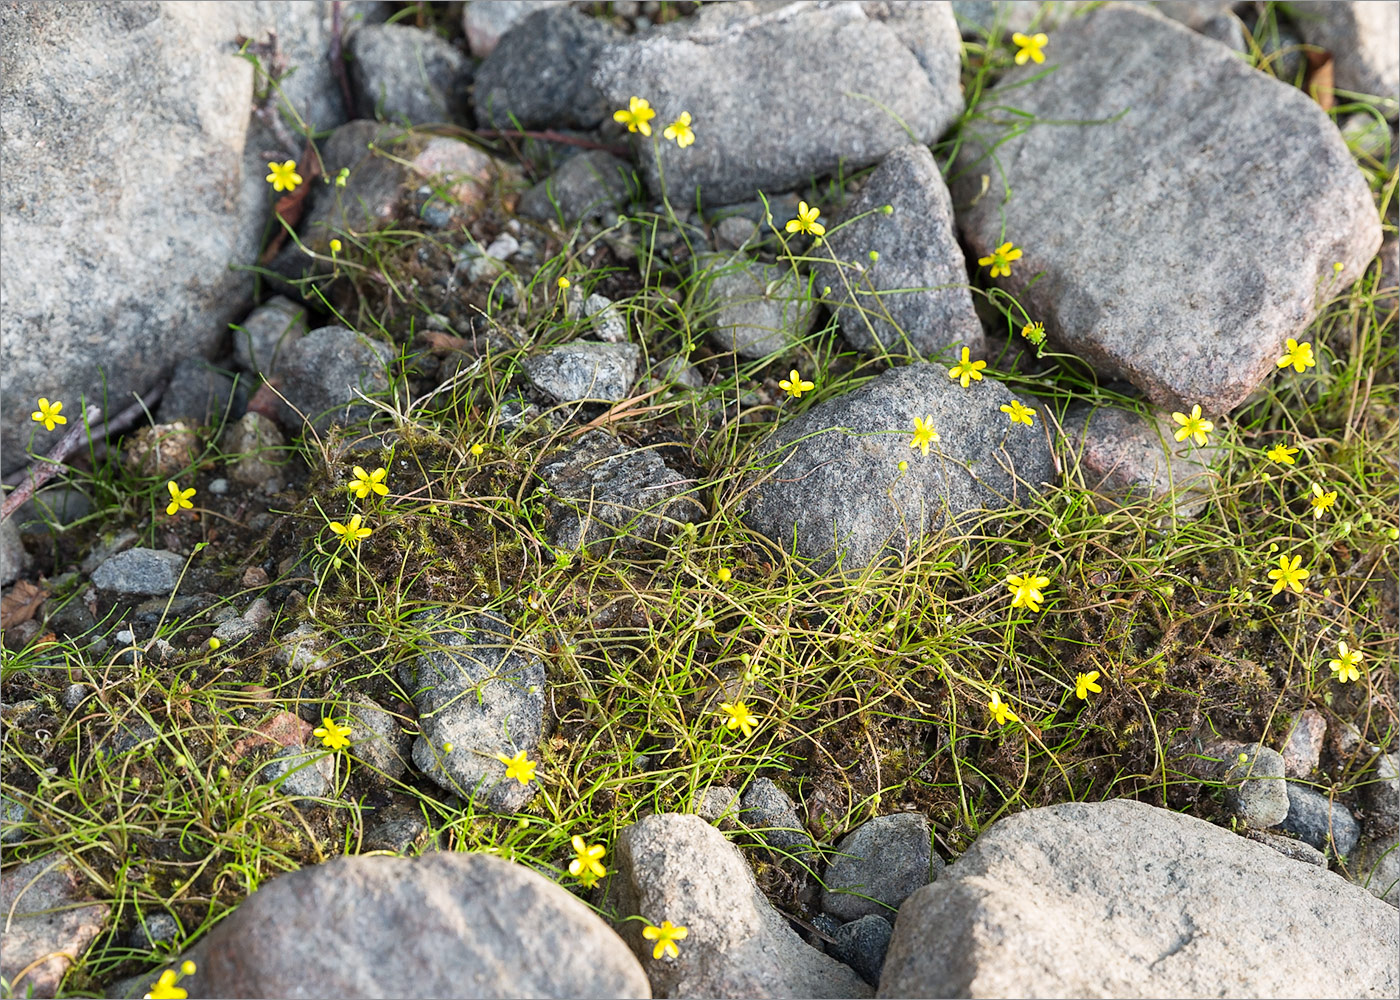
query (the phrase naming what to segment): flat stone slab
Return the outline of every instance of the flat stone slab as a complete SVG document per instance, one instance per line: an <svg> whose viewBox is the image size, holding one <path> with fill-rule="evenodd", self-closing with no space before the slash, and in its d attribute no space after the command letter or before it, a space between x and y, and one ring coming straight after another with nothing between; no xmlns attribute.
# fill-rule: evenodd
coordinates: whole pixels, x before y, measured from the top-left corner
<svg viewBox="0 0 1400 1000"><path fill-rule="evenodd" d="M948 366L917 364L892 369L847 395L827 400L784 424L771 438L762 460L770 469L751 494L745 520L776 543L827 568L835 562L835 549L844 550L844 567L850 570L907 550L925 534L971 511L1026 504L1043 483L1056 481L1057 473L1041 415L1032 426L1013 424L1001 409L1014 398L1004 385L990 377L964 387L948 377ZM914 419L930 417L942 440L931 445L927 457L911 446ZM1021 401L1039 413L1039 403L1027 397Z"/></svg>
<svg viewBox="0 0 1400 1000"><path fill-rule="evenodd" d="M1146 10L1111 5L1069 22L1046 45L1047 64L1013 68L984 100L1019 109L1009 125L999 117L971 121L951 178L955 209L971 258L982 257L1009 240L1025 255L994 285L1013 293L1058 344L1087 360L1105 377L1126 379L1167 409L1222 414L1237 405L1274 371L1288 337L1301 338L1320 301L1356 281L1381 244L1381 231L1370 192L1333 122L1307 95L1252 69L1228 48Z"/></svg>
<svg viewBox="0 0 1400 1000"><path fill-rule="evenodd" d="M1092 804L1069 803L1026 811L998 821L935 882L913 893L900 910L881 979L881 997L1394 997L1400 987L1400 931L1394 909L1338 875L1298 861L1207 822L1136 801L1116 800Z"/></svg>

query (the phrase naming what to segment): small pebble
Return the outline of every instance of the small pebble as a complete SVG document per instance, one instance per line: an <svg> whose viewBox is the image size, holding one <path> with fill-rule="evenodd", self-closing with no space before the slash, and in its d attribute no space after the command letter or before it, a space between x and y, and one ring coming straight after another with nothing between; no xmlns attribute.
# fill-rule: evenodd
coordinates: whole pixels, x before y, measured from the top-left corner
<svg viewBox="0 0 1400 1000"><path fill-rule="evenodd" d="M74 683L67 686L62 696L62 704L70 710L75 710L83 703L92 692L88 686L80 683Z"/></svg>
<svg viewBox="0 0 1400 1000"><path fill-rule="evenodd" d="M223 496L227 494L229 489L229 483L227 479L223 478L217 478L208 483L208 490L211 494Z"/></svg>

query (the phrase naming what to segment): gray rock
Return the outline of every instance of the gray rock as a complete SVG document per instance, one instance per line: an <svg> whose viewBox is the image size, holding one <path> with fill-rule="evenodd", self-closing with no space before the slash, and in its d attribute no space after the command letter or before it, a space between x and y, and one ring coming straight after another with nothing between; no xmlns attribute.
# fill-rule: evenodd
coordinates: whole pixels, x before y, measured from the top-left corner
<svg viewBox="0 0 1400 1000"><path fill-rule="evenodd" d="M836 940L828 946L828 952L837 960L848 965L870 985L878 987L884 962L893 931L891 923L882 916L866 915L838 927L833 936Z"/></svg>
<svg viewBox="0 0 1400 1000"><path fill-rule="evenodd" d="M337 718L348 715L352 744L348 751L356 759L370 767L385 780L395 781L403 775L411 759L412 740L403 730L397 718L367 696L352 692L345 702L326 705L328 713Z"/></svg>
<svg viewBox="0 0 1400 1000"><path fill-rule="evenodd" d="M5 870L0 876L0 906L5 914L5 945L0 951L0 972L13 996L54 997L65 972L103 930L110 908L106 903L84 902L76 870L53 854Z"/></svg>
<svg viewBox="0 0 1400 1000"><path fill-rule="evenodd" d="M924 816L918 813L896 813L869 820L842 839L836 848L836 857L829 863L824 876L825 890L822 896L822 910L849 922L868 915L893 918L902 902L917 889L933 880L944 867L943 860L932 853L930 827Z"/></svg>
<svg viewBox="0 0 1400 1000"><path fill-rule="evenodd" d="M389 812L366 829L362 846L363 851L386 850L401 854L407 854L415 848L425 846L428 828L421 814L408 809L391 808Z"/></svg>
<svg viewBox="0 0 1400 1000"><path fill-rule="evenodd" d="M280 639L273 650L272 656L274 663L288 669L293 675L305 672L319 672L327 669L333 664L325 652L328 637L308 621L299 625Z"/></svg>
<svg viewBox="0 0 1400 1000"><path fill-rule="evenodd" d="M611 112L589 77L603 47L622 36L610 25L564 6L553 6L531 13L505 33L477 71L474 94L477 123L497 128L575 127L588 129L597 126Z"/></svg>
<svg viewBox="0 0 1400 1000"><path fill-rule="evenodd" d="M1379 262L1376 273L1376 283L1374 287L1377 293L1376 304L1380 310L1395 309L1400 305L1400 241L1392 235L1387 237L1378 254Z"/></svg>
<svg viewBox="0 0 1400 1000"><path fill-rule="evenodd" d="M1400 986L1395 957L1400 935L1394 911L1332 873L1288 860L1274 851L1198 819L1134 801L1116 800L1091 804L1069 803L1026 811L998 820L936 882L917 891L901 908L884 966L880 992L883 997L1113 996L1392 996ZM1093 927L1093 933L1074 933L1069 929Z"/></svg>
<svg viewBox="0 0 1400 1000"><path fill-rule="evenodd" d="M1345 805L1329 801L1328 797L1315 789L1294 781L1287 781L1285 787L1290 806L1286 817L1279 825L1279 829L1293 834L1309 845L1339 858L1346 858L1352 852L1360 838L1360 826Z"/></svg>
<svg viewBox="0 0 1400 1000"><path fill-rule="evenodd" d="M1244 39L1244 25L1231 11L1232 4L1226 0L1158 0L1154 5L1155 9L1167 17L1207 37L1220 42L1237 52L1247 52L1248 48Z"/></svg>
<svg viewBox="0 0 1400 1000"><path fill-rule="evenodd" d="M1298 714L1281 750L1284 763L1284 773L1287 778L1308 779L1318 767L1327 727L1326 718L1317 709L1305 709Z"/></svg>
<svg viewBox="0 0 1400 1000"><path fill-rule="evenodd" d="M61 699L62 705L71 711L75 710L94 693L94 689L88 685L81 683L73 683L66 686Z"/></svg>
<svg viewBox="0 0 1400 1000"><path fill-rule="evenodd" d="M590 431L568 445L564 452L541 467L540 474L547 489L547 500L553 524L552 541L560 549L575 550L616 538L625 546L672 537L682 523L695 523L704 517L705 507L696 493L696 484L669 468L653 448L632 449L605 431Z"/></svg>
<svg viewBox="0 0 1400 1000"><path fill-rule="evenodd" d="M1082 0L1065 0L1049 3L1022 2L1022 0L952 0L951 4L956 20L964 36L972 38L982 37L994 40L1000 37L1009 37L1013 32L1050 31L1077 8L1083 6Z"/></svg>
<svg viewBox="0 0 1400 1000"><path fill-rule="evenodd" d="M26 827L34 822L34 816L27 806L8 795L2 795L0 799L0 844L10 845L22 842L26 835Z"/></svg>
<svg viewBox="0 0 1400 1000"><path fill-rule="evenodd" d="M792 799L770 779L761 777L753 780L741 795L740 820L767 845L769 858L780 865L810 870L816 862L816 847L798 815Z"/></svg>
<svg viewBox="0 0 1400 1000"><path fill-rule="evenodd" d="M891 369L855 391L820 404L782 425L771 439L765 462L777 469L752 492L745 520L777 543L825 567L834 565L833 544L845 549L845 567L858 568L914 545L922 534L968 512L1026 503L1041 484L1056 481L1056 471L1040 420L1033 428L1011 423L999 407L1010 404L1013 395L1000 383L989 378L965 388L948 377L947 367L919 364ZM941 437L926 457L910 447L914 418L931 416ZM898 470L900 460L909 462L906 473Z"/></svg>
<svg viewBox="0 0 1400 1000"><path fill-rule="evenodd" d="M179 926L175 917L166 912L154 912L140 919L127 935L127 942L130 947L139 950L150 950L160 945L174 942L179 933Z"/></svg>
<svg viewBox="0 0 1400 1000"><path fill-rule="evenodd" d="M718 826L722 829L732 829L741 811L741 802L739 792L727 786L710 786L705 788L693 805L693 811L705 821Z"/></svg>
<svg viewBox="0 0 1400 1000"><path fill-rule="evenodd" d="M247 392L241 381L237 384L229 375L200 359L183 359L175 364L170 384L162 397L157 413L157 418L163 425L184 420L193 425L219 424L227 417L231 420L237 420L246 408Z"/></svg>
<svg viewBox="0 0 1400 1000"><path fill-rule="evenodd" d="M333 423L348 424L367 418L373 411L369 405L355 398L356 389L369 396L385 391L389 385L386 367L392 356L390 350L382 344L342 327L328 326L313 331L285 348L283 353L282 374L284 402L281 406L284 426L300 428L304 417L319 431L324 431Z"/></svg>
<svg viewBox="0 0 1400 1000"><path fill-rule="evenodd" d="M36 397L64 400L69 417L80 414L82 400L119 409L155 384L174 357L207 355L230 321L247 310L254 279L249 266L256 260L270 205L266 152L278 146L261 125L249 122L255 69L236 55L238 35L262 41L273 29L292 72L281 81L285 94L313 128L324 130L344 120L328 60L332 2L289 4L239 1L205 7L112 3L5 8L0 24L6 80L0 99L0 173L4 174L1 295L8 304L0 323L0 472L22 463ZM348 22L377 5L354 3L342 10ZM102 183L92 183L94 163L102 164ZM159 136L160 156L152 156L151 137Z"/></svg>
<svg viewBox="0 0 1400 1000"><path fill-rule="evenodd" d="M1400 907L1400 839L1393 833L1387 836L1363 839L1350 870L1353 880L1379 898L1393 906Z"/></svg>
<svg viewBox="0 0 1400 1000"><path fill-rule="evenodd" d="M47 530L52 526L65 526L80 520L93 512L92 499L82 490L73 486L60 483L38 490L33 498L21 505L11 518L23 533Z"/></svg>
<svg viewBox="0 0 1400 1000"><path fill-rule="evenodd" d="M7 586L19 578L30 564L31 559L23 545L15 518L11 517L0 523L0 586Z"/></svg>
<svg viewBox="0 0 1400 1000"><path fill-rule="evenodd" d="M1318 849L1305 842L1282 835L1258 830L1248 829L1243 832L1246 838L1269 847L1290 859L1323 868L1327 868L1327 857Z"/></svg>
<svg viewBox="0 0 1400 1000"><path fill-rule="evenodd" d="M637 377L642 351L637 345L574 341L549 348L543 353L526 359L522 364L525 374L535 386L561 403L592 401L614 403L626 398Z"/></svg>
<svg viewBox="0 0 1400 1000"><path fill-rule="evenodd" d="M583 306L584 315L590 319L596 336L603 342L616 344L627 341L627 323L616 303L604 296L595 293L589 295Z"/></svg>
<svg viewBox="0 0 1400 1000"><path fill-rule="evenodd" d="M274 477L285 463L288 456L286 441L277 425L261 413L250 411L228 426L220 440L220 448L224 454L235 459L227 471L234 481L251 485L258 485Z"/></svg>
<svg viewBox="0 0 1400 1000"><path fill-rule="evenodd" d="M271 377L278 373L281 351L308 333L307 309L280 295L271 298L251 311L241 324L232 325L235 362L247 372Z"/></svg>
<svg viewBox="0 0 1400 1000"><path fill-rule="evenodd" d="M1284 778L1284 763L1282 755L1272 749L1253 743L1247 744L1221 740L1206 745L1186 762L1189 770L1202 779L1220 782L1224 787L1225 806L1247 826L1256 829L1267 829L1282 823L1289 810L1289 800Z"/></svg>
<svg viewBox="0 0 1400 1000"><path fill-rule="evenodd" d="M568 226L589 218L610 224L629 200L635 187L634 172L630 164L602 150L587 150L576 154L563 162L553 175L537 184L521 196L518 212L522 217L545 221L557 220Z"/></svg>
<svg viewBox="0 0 1400 1000"><path fill-rule="evenodd" d="M966 263L955 236L952 202L941 174L927 146L907 145L893 150L836 220L845 224L830 234L826 244L843 266L824 264L817 269L819 286L830 286L845 338L859 350L920 354L933 357L965 344L977 355L984 351L984 337L967 282ZM885 204L893 207L891 215L883 214ZM873 262L868 255L872 250L879 255Z"/></svg>
<svg viewBox="0 0 1400 1000"><path fill-rule="evenodd" d="M1394 42L1400 31L1400 5L1395 2L1322 2L1303 0L1288 7L1305 41L1331 52L1333 59L1334 83L1337 89L1390 98L1390 105L1382 109L1393 122L1398 114L1397 93L1400 89L1400 51Z"/></svg>
<svg viewBox="0 0 1400 1000"><path fill-rule="evenodd" d="M986 118L969 123L952 173L954 202L969 256L976 259L1009 240L1026 253L995 285L1014 295L1057 343L1092 364L1102 377L1127 379L1158 405L1181 412L1198 403L1208 415L1233 409L1273 372L1287 337L1302 338L1320 300L1318 288L1344 289L1360 275L1380 244L1380 226L1366 183L1328 116L1307 95L1255 71L1231 52L1146 9L1109 5L1070 21L1054 35L1054 72L1028 85L1039 66L1014 67L987 97L1012 102L1021 114L1089 124L1029 128L1009 138L1008 127ZM982 196L983 175L996 177ZM998 168L986 158L994 147Z"/></svg>
<svg viewBox="0 0 1400 1000"><path fill-rule="evenodd" d="M470 616L450 615L422 619L424 653L400 666L399 678L418 711L421 734L415 741L411 757L417 768L440 787L472 801L477 808L500 813L513 813L525 807L537 793L538 781L524 785L505 777L505 767L495 755L512 756L521 749L537 760L537 746L545 734L545 674L543 661L508 624L485 613Z"/></svg>
<svg viewBox="0 0 1400 1000"><path fill-rule="evenodd" d="M654 33L608 48L597 61L593 80L609 108L625 108L631 95L645 96L658 114L651 124L659 130L683 110L692 113L697 142L684 150L669 142L645 143L637 162L651 192L660 193L662 172L670 195L676 202L693 203L697 187L706 203L724 204L754 197L756 190L772 193L792 190L816 176L867 166L911 140L930 144L959 117L964 107L958 79L960 40L951 13L941 4L925 15L938 35L924 38L920 54L941 76L934 82L894 28L867 15L857 3L825 5L792 4L710 29L698 24L689 34ZM763 113L755 114L755 94L763 94Z"/></svg>
<svg viewBox="0 0 1400 1000"><path fill-rule="evenodd" d="M567 2L567 0L473 0L463 6L463 28L472 56L478 59L485 59L492 53L501 38L514 26L537 10Z"/></svg>
<svg viewBox="0 0 1400 1000"><path fill-rule="evenodd" d="M714 227L717 245L722 249L737 250L759 240L759 226L753 220L736 215L721 219Z"/></svg>
<svg viewBox="0 0 1400 1000"><path fill-rule="evenodd" d="M745 358L756 359L782 354L795 345L810 331L816 316L816 307L806 279L801 279L790 264L766 264L737 255L706 254L696 262L706 273L702 281L707 281L706 300L710 341L720 350L735 352Z"/></svg>
<svg viewBox="0 0 1400 1000"><path fill-rule="evenodd" d="M121 552L105 560L92 574L92 583L100 590L108 591L118 596L164 596L174 592L186 560L177 553L138 547Z"/></svg>
<svg viewBox="0 0 1400 1000"><path fill-rule="evenodd" d="M143 719L135 718L128 721L120 721L100 745L101 752L113 755L123 755L155 742L159 735L155 729ZM116 635L117 641L128 643L134 638L129 632ZM123 640L123 634L129 636Z"/></svg>
<svg viewBox="0 0 1400 1000"><path fill-rule="evenodd" d="M448 42L431 31L403 24L385 24L361 27L351 35L348 47L350 76L359 116L410 125L445 123L470 124L469 90L472 76L471 61Z"/></svg>
<svg viewBox="0 0 1400 1000"><path fill-rule="evenodd" d="M1369 779L1362 787L1362 800L1366 808L1366 825L1368 835L1395 832L1400 826L1400 753L1392 752L1378 756L1374 777Z"/></svg>
<svg viewBox="0 0 1400 1000"><path fill-rule="evenodd" d="M1176 425L1165 412L1154 411L1150 417L1115 407L1097 407L1087 402L1072 403L1062 422L1072 454L1077 455L1086 488L1103 496L1140 502L1175 497L1177 514L1184 517L1195 516L1202 508L1217 476L1210 467L1223 452L1218 444L1208 442L1202 449L1191 438L1181 442L1175 440Z"/></svg>
<svg viewBox="0 0 1400 1000"><path fill-rule="evenodd" d="M872 991L851 970L803 942L757 888L745 860L722 833L694 814L653 814L622 830L613 846L616 869L602 907L647 970L655 995L678 998L701 997L869 997ZM639 916L655 926L666 920L689 928L676 959L653 959L652 944L642 938L643 921L626 918Z"/></svg>
<svg viewBox="0 0 1400 1000"><path fill-rule="evenodd" d="M291 799L296 807L307 807L321 804L317 801L332 796L335 780L335 754L319 749L309 749L295 745L282 748L260 769L257 779L268 784L277 783L279 790Z"/></svg>
<svg viewBox="0 0 1400 1000"><path fill-rule="evenodd" d="M214 929L198 949L196 974L181 983L194 996L293 996L307 992L350 998L401 996L483 998L511 996L603 998L651 996L646 977L617 935L578 899L535 872L484 853L443 852L415 858L345 857L278 877L260 888ZM569 947L540 950L521 948L522 927L547 928Z"/></svg>
<svg viewBox="0 0 1400 1000"><path fill-rule="evenodd" d="M226 495L229 490L229 483L227 479L220 477L210 481L208 485L208 490L211 494L221 496Z"/></svg>

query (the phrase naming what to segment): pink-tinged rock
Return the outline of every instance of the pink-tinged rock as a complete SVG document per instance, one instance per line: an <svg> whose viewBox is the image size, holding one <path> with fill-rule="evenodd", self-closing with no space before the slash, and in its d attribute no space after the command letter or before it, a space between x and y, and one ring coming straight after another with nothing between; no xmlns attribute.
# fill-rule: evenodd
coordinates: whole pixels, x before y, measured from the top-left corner
<svg viewBox="0 0 1400 1000"><path fill-rule="evenodd" d="M1299 714L1281 750L1284 762L1285 777L1299 779L1309 777L1318 766L1321 751L1327 729L1326 718L1316 709L1306 709Z"/></svg>
<svg viewBox="0 0 1400 1000"><path fill-rule="evenodd" d="M78 877L63 859L51 856L26 863L0 874L0 904L4 908L3 947L0 951L0 971L15 996L53 997L69 967L78 959L101 930L111 907L106 904L80 900Z"/></svg>

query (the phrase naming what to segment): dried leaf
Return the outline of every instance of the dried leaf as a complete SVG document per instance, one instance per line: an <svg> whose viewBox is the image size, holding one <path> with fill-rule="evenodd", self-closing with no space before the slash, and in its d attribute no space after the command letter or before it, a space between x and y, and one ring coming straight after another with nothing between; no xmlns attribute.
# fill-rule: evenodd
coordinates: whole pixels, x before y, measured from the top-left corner
<svg viewBox="0 0 1400 1000"><path fill-rule="evenodd" d="M45 599L49 596L48 592L27 580L20 580L15 584L10 593L0 599L0 627L8 629L32 619Z"/></svg>
<svg viewBox="0 0 1400 1000"><path fill-rule="evenodd" d="M312 734L313 727L292 712L282 711L275 714L265 722L252 734L236 742L230 753L235 760L240 759L250 751L260 746L273 745L284 747L303 745Z"/></svg>
<svg viewBox="0 0 1400 1000"><path fill-rule="evenodd" d="M1334 63L1331 53L1311 50L1305 52L1308 68L1305 89L1324 111L1330 111L1335 104L1334 83Z"/></svg>

